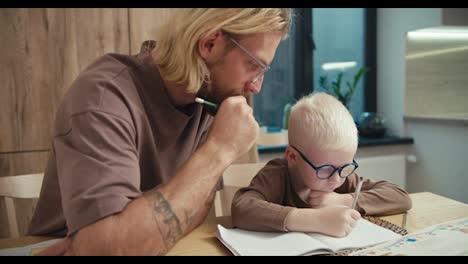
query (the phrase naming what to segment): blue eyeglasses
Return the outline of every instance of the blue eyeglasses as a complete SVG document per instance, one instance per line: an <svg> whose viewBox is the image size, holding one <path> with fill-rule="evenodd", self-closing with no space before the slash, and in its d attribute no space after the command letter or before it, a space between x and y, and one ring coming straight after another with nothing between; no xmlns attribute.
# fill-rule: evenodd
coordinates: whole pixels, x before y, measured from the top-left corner
<svg viewBox="0 0 468 264"><path fill-rule="evenodd" d="M252 83L253 83L257 82L260 77L264 75L270 68L270 66L266 65L262 62L255 56L244 47L241 44L231 37L229 37L229 40L232 42L240 49L245 53L253 60L254 60L256 64L260 67L260 72L255 76L251 82Z"/></svg>
<svg viewBox="0 0 468 264"><path fill-rule="evenodd" d="M345 178L351 175L358 167L358 166L357 162L353 159L353 163L348 163L340 167L336 167L330 164L320 165L322 166L316 166L299 150L295 147L291 145L291 147L295 149L300 155L304 161L310 165L316 172L316 176L321 179L327 179L331 177L337 170L341 178Z"/></svg>

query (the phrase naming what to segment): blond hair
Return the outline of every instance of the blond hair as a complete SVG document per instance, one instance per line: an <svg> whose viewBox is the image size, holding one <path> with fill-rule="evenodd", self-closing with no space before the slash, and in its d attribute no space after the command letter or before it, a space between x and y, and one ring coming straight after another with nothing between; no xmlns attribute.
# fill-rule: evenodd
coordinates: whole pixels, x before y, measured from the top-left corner
<svg viewBox="0 0 468 264"><path fill-rule="evenodd" d="M257 33L281 32L284 40L287 36L292 22L292 15L290 9L274 8L194 8L192 9L182 9L175 11L174 15L165 27L161 30L157 40L157 44L152 55L156 64L159 68L162 76L166 79L187 87L187 91L193 93L197 92L205 81L209 81L210 77L210 71L201 56L199 55L197 45L199 39L204 36L219 30L238 37L245 35Z"/></svg>
<svg viewBox="0 0 468 264"><path fill-rule="evenodd" d="M305 96L298 101L291 109L289 122L288 139L291 145L298 147L310 142L317 148L323 150L356 150L358 143L358 131L353 118L347 108L341 102L331 95L321 92Z"/></svg>

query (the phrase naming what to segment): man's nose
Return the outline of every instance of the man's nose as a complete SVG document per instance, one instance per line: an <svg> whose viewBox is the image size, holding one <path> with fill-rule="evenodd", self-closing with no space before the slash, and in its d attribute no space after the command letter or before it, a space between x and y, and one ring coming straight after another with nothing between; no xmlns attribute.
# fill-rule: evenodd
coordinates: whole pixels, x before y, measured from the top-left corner
<svg viewBox="0 0 468 264"><path fill-rule="evenodd" d="M261 88L263 81L263 76L262 76L254 82L247 82L245 85L245 90L250 92L254 94L258 94L261 90Z"/></svg>

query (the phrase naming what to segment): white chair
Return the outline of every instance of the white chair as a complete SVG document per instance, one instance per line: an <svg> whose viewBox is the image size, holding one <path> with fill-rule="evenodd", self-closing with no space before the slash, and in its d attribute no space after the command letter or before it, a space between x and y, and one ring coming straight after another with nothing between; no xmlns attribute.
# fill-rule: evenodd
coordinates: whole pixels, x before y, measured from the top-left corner
<svg viewBox="0 0 468 264"><path fill-rule="evenodd" d="M248 186L253 178L261 168L265 166L265 163L247 163L243 164L233 164L226 169L223 175L224 188L216 193L214 207L215 217L224 216L231 216L231 203L236 191L242 187Z"/></svg>
<svg viewBox="0 0 468 264"><path fill-rule="evenodd" d="M20 236L19 224L19 220L17 216L17 208L15 208L15 199L21 198L22 199L30 199L39 198L41 188L43 179L43 173L39 173L37 174L33 174L13 176L0 177L0 202L4 202L9 233L9 237L16 238ZM32 214L34 208L30 207L28 211ZM29 224L29 219L27 219L25 225ZM31 206L34 207L35 203ZM3 223L2 228L5 226Z"/></svg>
<svg viewBox="0 0 468 264"><path fill-rule="evenodd" d="M248 186L253 178L261 168L265 166L266 162L259 162L257 146L261 146L270 147L286 145L288 144L288 130L283 129L279 132L267 133L265 129L260 129L260 132L256 142L256 146L253 147L249 153L250 158L247 158L243 160L239 160L227 168L223 175L224 188L216 193L214 205L214 214L211 213L212 217L227 216L231 216L231 203L236 191L241 187Z"/></svg>

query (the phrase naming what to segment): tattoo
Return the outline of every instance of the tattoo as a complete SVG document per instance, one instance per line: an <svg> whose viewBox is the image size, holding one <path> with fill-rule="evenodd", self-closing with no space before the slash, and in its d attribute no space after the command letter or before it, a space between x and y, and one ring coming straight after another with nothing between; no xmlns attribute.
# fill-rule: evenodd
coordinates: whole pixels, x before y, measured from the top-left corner
<svg viewBox="0 0 468 264"><path fill-rule="evenodd" d="M179 220L176 214L172 210L171 206L161 193L157 190L153 191L155 192L151 192L152 200L152 206L154 213L155 218L165 241L169 242L169 247L175 244L182 235L182 231ZM166 225L162 228L161 224Z"/></svg>
<svg viewBox="0 0 468 264"><path fill-rule="evenodd" d="M156 223L159 228L164 240L167 244L168 248L175 244L183 235L180 220L172 209L170 204L158 190L154 190L149 192L147 196L151 202L152 207ZM194 222L197 217L197 212L189 209L183 211L185 220L184 223L187 226L192 226ZM208 198L204 203L205 210L210 210L213 205L213 199L215 195L218 188L218 184L216 184L210 192Z"/></svg>
<svg viewBox="0 0 468 264"><path fill-rule="evenodd" d="M189 215L189 214L187 210L184 211L185 217L185 221L187 226L191 226L193 223L194 216L192 215L193 216Z"/></svg>

